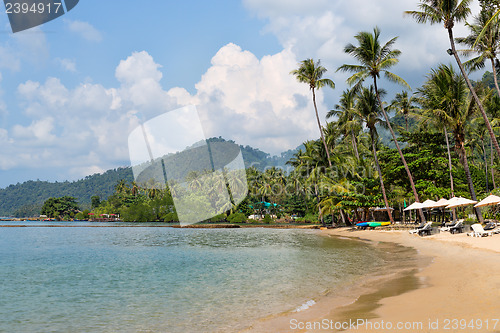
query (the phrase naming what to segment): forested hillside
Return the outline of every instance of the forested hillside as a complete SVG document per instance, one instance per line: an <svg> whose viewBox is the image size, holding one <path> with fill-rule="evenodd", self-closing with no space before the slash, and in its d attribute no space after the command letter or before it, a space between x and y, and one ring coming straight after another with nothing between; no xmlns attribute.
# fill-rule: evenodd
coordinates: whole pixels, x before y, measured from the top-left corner
<svg viewBox="0 0 500 333"><path fill-rule="evenodd" d="M45 200L51 197L71 196L77 198L78 203L83 207L90 206L90 199L92 195L97 195L104 199L113 193L115 185L122 179L128 181L132 181L133 177L131 168L119 168L110 170L102 174L95 174L73 182L60 182L34 181L30 180L21 184L11 185L4 189L0 189L0 216L37 216Z"/></svg>

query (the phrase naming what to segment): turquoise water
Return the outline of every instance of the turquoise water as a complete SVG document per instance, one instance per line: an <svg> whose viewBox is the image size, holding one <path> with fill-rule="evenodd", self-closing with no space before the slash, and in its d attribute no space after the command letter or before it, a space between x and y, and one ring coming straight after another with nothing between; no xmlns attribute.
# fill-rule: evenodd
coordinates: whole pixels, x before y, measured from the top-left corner
<svg viewBox="0 0 500 333"><path fill-rule="evenodd" d="M0 332L201 332L236 331L265 316L294 309L328 290L340 288L356 277L375 269L383 264L378 252L364 243L321 236L316 231L261 229L182 229L150 227L92 228L85 227L51 228L32 227L28 228L0 228Z"/></svg>

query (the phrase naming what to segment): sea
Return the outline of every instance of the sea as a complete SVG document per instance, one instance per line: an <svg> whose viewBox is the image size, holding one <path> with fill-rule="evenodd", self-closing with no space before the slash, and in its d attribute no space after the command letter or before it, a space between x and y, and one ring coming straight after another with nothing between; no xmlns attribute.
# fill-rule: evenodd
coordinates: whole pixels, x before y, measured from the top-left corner
<svg viewBox="0 0 500 333"><path fill-rule="evenodd" d="M254 228L222 229L167 228L156 224L132 225L110 223L97 225L83 222L35 222L3 222L0 232L0 332L236 332L263 318L284 312L301 311L315 305L322 296L347 287L367 274L381 270L385 264L386 250L352 239L328 237L315 230Z"/></svg>

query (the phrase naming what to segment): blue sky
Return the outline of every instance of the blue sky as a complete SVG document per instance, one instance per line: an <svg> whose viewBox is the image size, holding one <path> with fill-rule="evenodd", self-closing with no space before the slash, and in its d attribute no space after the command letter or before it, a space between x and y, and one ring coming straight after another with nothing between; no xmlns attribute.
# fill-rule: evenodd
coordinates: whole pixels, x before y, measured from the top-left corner
<svg viewBox="0 0 500 333"><path fill-rule="evenodd" d="M326 74L336 82L336 89L320 92L317 100L322 117L335 104L340 93L347 88L344 74L335 73L335 69L344 63L354 63L342 51L344 44L354 41L352 36L359 31L372 29L376 24L382 29L382 41L400 35L396 47L402 51L401 62L393 71L408 81L412 87L418 87L431 67L453 60L445 53L448 47L446 31L440 26L419 25L402 15L403 10L417 9L417 1L409 0L340 0L336 1L320 0L303 1L297 0L166 1L162 0L114 1L80 0L79 5L63 16L42 26L12 35L5 12L0 14L0 187L32 179L56 181L73 180L114 167L130 165L127 142L128 134L138 126L140 119L148 119L191 103L202 109L207 136L220 136L276 154L299 145L304 141L318 137L308 87L298 83L289 73L300 60L311 57L321 60L330 71ZM399 88L383 82L390 100ZM456 36L465 34L467 30L458 24Z"/></svg>

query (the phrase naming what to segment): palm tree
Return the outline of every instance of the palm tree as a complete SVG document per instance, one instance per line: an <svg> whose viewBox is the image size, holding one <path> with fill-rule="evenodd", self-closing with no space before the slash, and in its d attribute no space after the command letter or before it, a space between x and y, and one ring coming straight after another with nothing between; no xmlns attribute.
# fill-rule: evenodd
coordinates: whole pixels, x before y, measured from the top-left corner
<svg viewBox="0 0 500 333"><path fill-rule="evenodd" d="M500 156L500 147L491 126L483 106L470 81L456 50L453 34L453 29L455 22L459 22L464 21L471 12L470 7L471 0L422 0L419 5L420 11L406 11L405 14L412 16L419 23L425 23L429 22L430 24L443 23L445 28L448 32L451 49L448 50L448 54L453 55L458 65L477 107L480 111L499 158Z"/></svg>
<svg viewBox="0 0 500 333"><path fill-rule="evenodd" d="M396 93L395 97L390 106L390 108L394 109L399 113L403 115L405 122L405 130L408 131L408 116L419 108L414 104L414 96L409 96L407 91L405 89L400 93Z"/></svg>
<svg viewBox="0 0 500 333"><path fill-rule="evenodd" d="M378 158L377 156L376 143L378 139L378 133L376 128L377 124L381 124L385 121L380 117L381 109L381 103L379 102L380 94L386 93L383 91L376 93L373 86L369 88L362 87L358 94L358 96L355 110L357 116L365 125L368 128L371 140L372 150L373 155L380 182L382 194L389 218L391 223L395 223L394 222L387 198L386 191Z"/></svg>
<svg viewBox="0 0 500 333"><path fill-rule="evenodd" d="M498 19L492 24L485 26L492 16L493 12L490 10L483 8L479 14L475 19L473 24L466 24L470 31L470 35L464 38L456 38L456 41L471 48L461 52L467 55L473 53L479 54L478 56L464 63L466 69L473 70L478 70L485 67L485 61L489 60L491 64L495 86L498 94L500 97L500 90L496 73L497 73L495 63L497 53L500 48L500 27L498 24ZM484 27L486 27L485 32L480 39L479 36Z"/></svg>
<svg viewBox="0 0 500 333"><path fill-rule="evenodd" d="M350 90L347 90L342 93L339 102L340 103L335 105L333 110L330 110L327 114L327 119L336 116L338 117L337 124L340 130L345 137L350 136L351 143L356 157L359 160L360 157L357 142L357 133L359 133L361 129L360 124L354 116L355 96L354 91Z"/></svg>
<svg viewBox="0 0 500 333"><path fill-rule="evenodd" d="M448 112L455 113L457 109L461 106L461 101L459 97L462 94L459 88L457 92L457 85L450 86L449 78L446 74L446 67L442 64L438 70L433 69L427 77L427 81L422 87L418 89L417 93L420 98L419 103L423 106L422 114L425 118L438 128L443 128L447 148L448 162L450 181L450 197L454 197L454 187L452 163L447 127L449 125L447 121L448 117ZM456 220L456 214L455 209L452 209L453 216L453 220Z"/></svg>
<svg viewBox="0 0 500 333"><path fill-rule="evenodd" d="M332 166L330 159L329 149L328 148L324 136L317 108L315 90L327 86L333 89L335 88L334 82L330 79L322 78L327 70L325 67L321 66L320 59L316 62L312 59L306 59L301 62L299 68L290 72L291 74L295 75L298 81L300 82L309 84L310 89L312 92L312 98L316 117L318 126L325 150L328 158L329 166Z"/></svg>
<svg viewBox="0 0 500 333"><path fill-rule="evenodd" d="M400 77L388 71L393 66L400 62L397 58L401 52L396 49L391 49L397 38L396 36L383 45L379 42L380 30L375 26L373 33L367 32L360 32L355 37L360 46L355 46L349 43L344 49L345 53L352 55L361 65L343 65L337 70L355 73L346 80L352 86L359 87L366 78L372 77L376 96L381 110L384 117L408 176L413 193L416 201L420 201L414 184L412 176L391 125L387 114L381 101L377 84L377 79L379 79L381 72L390 81L409 87L409 85ZM421 220L426 221L423 212L419 209Z"/></svg>
<svg viewBox="0 0 500 333"><path fill-rule="evenodd" d="M465 145L466 127L474 117L476 110L474 100L470 100L467 91L466 83L464 78L456 73L451 66L440 65L437 70L433 70L430 75L424 89L429 91L425 96L440 102L440 108L432 110L435 116L435 120L441 122L444 127L449 127L452 131L455 142L455 149L459 156L465 172L470 194L473 200L477 200L475 191L470 172ZM476 215L481 224L483 221L480 208L475 208Z"/></svg>

